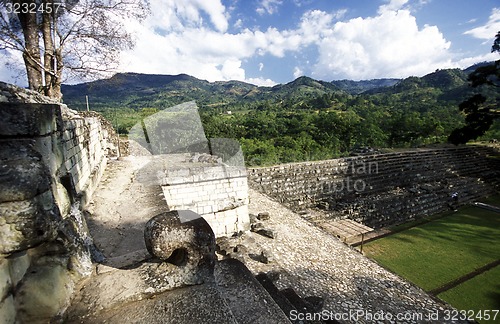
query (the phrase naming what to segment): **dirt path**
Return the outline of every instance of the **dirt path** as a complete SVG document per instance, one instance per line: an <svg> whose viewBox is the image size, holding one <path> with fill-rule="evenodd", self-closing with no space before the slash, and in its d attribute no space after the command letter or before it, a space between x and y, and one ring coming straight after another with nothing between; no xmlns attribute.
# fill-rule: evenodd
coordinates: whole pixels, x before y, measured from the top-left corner
<svg viewBox="0 0 500 324"><path fill-rule="evenodd" d="M89 204L86 208L85 213L88 226L96 246L107 259L107 264L111 266L119 266L117 257L135 253L141 255L145 253L145 246L143 236L144 225L148 220L166 207L160 187L143 183L141 177L153 159L151 156L130 156L108 162L106 171Z"/></svg>

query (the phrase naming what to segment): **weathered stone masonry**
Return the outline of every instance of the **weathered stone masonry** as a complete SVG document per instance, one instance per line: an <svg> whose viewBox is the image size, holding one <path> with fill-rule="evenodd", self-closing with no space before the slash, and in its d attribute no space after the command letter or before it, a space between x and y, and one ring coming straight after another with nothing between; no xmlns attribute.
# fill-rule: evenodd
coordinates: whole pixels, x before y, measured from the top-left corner
<svg viewBox="0 0 500 324"><path fill-rule="evenodd" d="M332 219L350 218L374 228L387 226L443 211L449 208L450 195L454 192L459 192L459 203L463 204L475 199L492 194L498 186L500 177L499 152L493 148L478 146L459 147L440 149L430 149L345 158L315 162L295 163L268 167L248 169L249 185L263 192L296 210L318 207L326 210Z"/></svg>
<svg viewBox="0 0 500 324"><path fill-rule="evenodd" d="M180 210L185 209L193 211L202 216L210 225L216 236L226 236L249 229L247 172L244 167L229 166L219 163L206 163L206 165L187 165L177 164L175 168L167 168L164 178L161 183L166 200L170 210Z"/></svg>
<svg viewBox="0 0 500 324"><path fill-rule="evenodd" d="M75 282L92 271L89 249L92 241L87 232L85 222L76 205L86 203L104 171L108 152L111 148L108 140L111 136L98 118L84 118L62 105L24 102L39 102L36 93L2 86L0 97L0 323L43 321L59 314L67 307Z"/></svg>

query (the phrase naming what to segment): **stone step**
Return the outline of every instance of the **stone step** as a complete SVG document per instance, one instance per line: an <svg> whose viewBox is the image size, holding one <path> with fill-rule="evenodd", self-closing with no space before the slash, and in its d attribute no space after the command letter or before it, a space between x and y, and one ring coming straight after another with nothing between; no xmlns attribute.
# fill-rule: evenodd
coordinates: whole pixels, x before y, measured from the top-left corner
<svg viewBox="0 0 500 324"><path fill-rule="evenodd" d="M285 314L301 313L306 314L320 313L323 306L323 298L315 296L312 296L303 298L298 295L293 288L290 287L280 290L276 286L271 278L265 273L259 273L256 278L272 297L278 306L282 309ZM322 321L298 320L291 320L292 323L302 324L313 323L323 323ZM333 320L327 323L340 323L334 320Z"/></svg>
<svg viewBox="0 0 500 324"><path fill-rule="evenodd" d="M403 220L417 218L427 214L447 210L451 192L456 191L460 193L460 202L465 203L493 193L495 188L500 188L500 159L489 159L485 156L499 156L498 152L489 148L470 146L452 148L420 150L354 157L314 163L290 164L282 168L277 166L271 170L280 169L280 173L262 172L258 181L262 181L260 188L291 208L301 208L320 205L331 209L332 217L348 217L371 226L386 226ZM357 181L363 185L362 190L356 190L352 184Z"/></svg>

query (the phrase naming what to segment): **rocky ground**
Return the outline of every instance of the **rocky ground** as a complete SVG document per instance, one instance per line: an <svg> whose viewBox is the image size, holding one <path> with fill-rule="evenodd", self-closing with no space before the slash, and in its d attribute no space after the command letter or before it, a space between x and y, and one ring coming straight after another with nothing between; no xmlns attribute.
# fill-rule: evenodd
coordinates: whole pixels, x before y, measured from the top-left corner
<svg viewBox="0 0 500 324"><path fill-rule="evenodd" d="M149 187L137 180L136 176L144 166L150 162L150 158L146 156L140 157L127 157L109 162L105 173L90 203L86 208L85 213L88 226L97 248L103 255L107 264L119 266L116 258L133 253L142 253L146 249L143 236L144 226L149 219L154 216L158 208L155 195L161 194L161 189L157 194Z"/></svg>
<svg viewBox="0 0 500 324"><path fill-rule="evenodd" d="M218 255L220 259L235 258L244 262L254 275L264 273L281 290L287 289L305 300L314 300L317 310L323 309L321 320L333 319L342 322L372 323L375 316L384 316L382 322L430 322L437 313L442 318L450 307L435 300L423 291L383 268L345 245L337 238L312 224L297 214L257 191L250 190L249 194L253 231L229 238L218 238ZM97 273L116 272L118 268L130 266L147 258L143 236L144 225L161 206L155 203L158 193L140 181L141 170L152 160L147 156L130 156L110 162L104 177L87 209L87 221L97 247L105 258L105 265L98 265ZM114 287L90 292L102 298L113 299ZM397 320L398 316L404 316L404 320Z"/></svg>
<svg viewBox="0 0 500 324"><path fill-rule="evenodd" d="M250 189L250 213L254 215L254 222L263 223L257 227L266 229L260 233L249 232L237 237L226 239L219 239L221 258L228 256L241 259L254 274L268 273L279 289L291 288L302 298L314 296L323 299L323 310L330 316L342 322L372 323L370 316L384 315L387 322L429 322L438 313L442 320L450 307L434 299L422 290L383 268L345 245L335 237L308 222L295 213L256 191ZM346 322L339 317L351 316ZM404 320L395 320L399 316L404 316Z"/></svg>

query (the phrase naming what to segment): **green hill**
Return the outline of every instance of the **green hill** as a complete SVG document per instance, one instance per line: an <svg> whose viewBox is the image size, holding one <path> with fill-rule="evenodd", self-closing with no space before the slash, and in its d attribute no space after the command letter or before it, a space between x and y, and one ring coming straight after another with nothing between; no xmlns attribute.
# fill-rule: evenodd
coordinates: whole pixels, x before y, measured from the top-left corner
<svg viewBox="0 0 500 324"><path fill-rule="evenodd" d="M458 111L458 104L473 93L467 82L467 76L474 69L470 68L465 70L449 69L438 70L422 77L410 77L402 80L388 79L361 81L344 80L328 82L301 77L287 84L280 84L273 87L261 87L238 81L210 82L185 75L151 75L132 73L117 74L109 79L75 85L63 85L64 102L74 109L86 110L85 97L89 96L90 108L103 113L121 133L126 134L132 126L145 117L165 108L189 101L196 101L208 137L235 138L241 143L248 164L266 164L330 158L348 154L357 148L369 146L382 148L409 147L445 142L452 130L464 124L464 116ZM495 124L486 137L498 137L500 125ZM492 98L498 97L498 90L486 92Z"/></svg>
<svg viewBox="0 0 500 324"><path fill-rule="evenodd" d="M363 80L359 81L347 80L332 81L332 83L340 89L345 91L351 94L358 94L375 89L391 87L401 81L400 79L375 79L371 80Z"/></svg>

